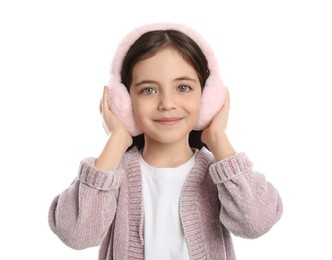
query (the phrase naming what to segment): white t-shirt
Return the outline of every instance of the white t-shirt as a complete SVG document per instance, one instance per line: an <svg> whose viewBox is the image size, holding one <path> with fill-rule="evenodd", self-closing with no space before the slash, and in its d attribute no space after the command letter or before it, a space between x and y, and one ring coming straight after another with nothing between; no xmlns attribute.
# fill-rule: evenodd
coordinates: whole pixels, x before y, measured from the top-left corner
<svg viewBox="0 0 332 260"><path fill-rule="evenodd" d="M156 168L152 167L145 162L141 156L140 161L142 172L144 207L144 236L145 260L190 260L189 255L180 218L179 204L182 188L190 169L194 166L196 153L191 159L179 167L173 168Z"/></svg>

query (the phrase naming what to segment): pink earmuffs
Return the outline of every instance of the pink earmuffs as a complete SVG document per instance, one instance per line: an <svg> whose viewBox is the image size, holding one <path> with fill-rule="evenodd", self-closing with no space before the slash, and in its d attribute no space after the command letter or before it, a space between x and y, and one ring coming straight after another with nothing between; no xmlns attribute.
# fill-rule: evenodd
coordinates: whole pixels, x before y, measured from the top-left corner
<svg viewBox="0 0 332 260"><path fill-rule="evenodd" d="M165 30L172 29L180 31L184 33L195 41L201 49L206 57L210 71L210 75L205 84L202 95L200 117L196 125L194 130L202 130L208 126L213 118L221 108L225 100L226 93L226 89L222 81L219 76L217 61L211 49L201 36L192 29L186 26L178 24L160 24L156 23L142 26L137 28L128 34L120 43L114 57L111 68L110 81L108 87L109 98L108 100L111 111L121 120L132 136L137 136L143 132L137 127L134 118L131 99L126 87L121 82L121 78L120 74L123 60L131 45L143 34L149 31L158 30Z"/></svg>

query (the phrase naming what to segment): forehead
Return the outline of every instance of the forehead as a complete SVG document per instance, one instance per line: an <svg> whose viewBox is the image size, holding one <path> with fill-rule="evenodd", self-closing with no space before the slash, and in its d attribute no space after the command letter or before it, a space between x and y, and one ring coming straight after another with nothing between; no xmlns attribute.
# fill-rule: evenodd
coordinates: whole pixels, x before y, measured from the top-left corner
<svg viewBox="0 0 332 260"><path fill-rule="evenodd" d="M152 56L143 59L136 63L133 69L133 77L142 75L159 74L165 75L166 74L183 74L183 73L191 75L195 75L197 78L197 73L190 63L187 62L180 53L176 49L172 48L163 48L156 53Z"/></svg>

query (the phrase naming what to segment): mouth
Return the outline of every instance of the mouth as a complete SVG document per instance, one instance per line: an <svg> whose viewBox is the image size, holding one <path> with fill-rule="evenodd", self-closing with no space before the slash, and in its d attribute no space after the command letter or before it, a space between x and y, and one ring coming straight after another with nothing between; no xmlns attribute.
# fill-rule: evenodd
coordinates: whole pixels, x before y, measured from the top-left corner
<svg viewBox="0 0 332 260"><path fill-rule="evenodd" d="M177 117L174 117L170 118L160 118L154 121L162 125L174 125L178 123L183 119L178 117Z"/></svg>

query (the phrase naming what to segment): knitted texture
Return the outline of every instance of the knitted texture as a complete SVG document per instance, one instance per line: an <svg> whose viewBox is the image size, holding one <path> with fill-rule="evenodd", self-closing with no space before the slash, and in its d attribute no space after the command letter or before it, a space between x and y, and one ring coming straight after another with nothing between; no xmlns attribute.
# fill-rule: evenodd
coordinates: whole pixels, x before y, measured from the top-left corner
<svg viewBox="0 0 332 260"><path fill-rule="evenodd" d="M241 153L219 162L215 162L211 153L204 148L197 154L195 164L189 173L183 187L180 202L180 216L191 260L235 260L235 256L230 233L247 238L255 238L264 234L278 221L282 213L282 202L276 189L265 179L264 175L253 170L251 162L245 154ZM68 246L79 249L100 245L99 260L115 260L144 259L144 239L143 218L144 214L141 171L139 160L139 153L135 147L125 154L121 164L116 171L104 172L95 168L91 159L82 162L79 170L79 174L71 186L54 199L49 212L49 224L54 233Z"/></svg>

